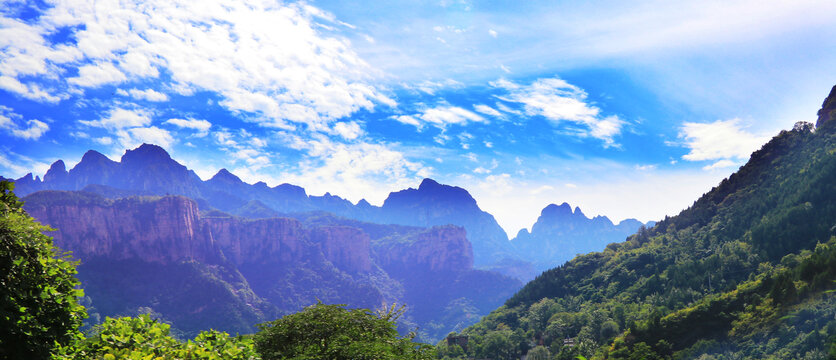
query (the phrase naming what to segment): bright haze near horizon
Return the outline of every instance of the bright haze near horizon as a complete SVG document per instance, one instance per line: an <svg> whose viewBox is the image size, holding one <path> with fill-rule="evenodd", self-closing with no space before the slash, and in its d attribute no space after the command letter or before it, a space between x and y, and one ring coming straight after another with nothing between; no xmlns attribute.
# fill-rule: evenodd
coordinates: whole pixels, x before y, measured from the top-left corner
<svg viewBox="0 0 836 360"><path fill-rule="evenodd" d="M393 2L323 1L307 2L246 1L3 1L0 17L0 175L16 178L30 172L42 176L53 161L63 159L70 168L91 148L118 160L124 151L145 142L159 145L206 180L223 167L248 182L293 183L316 195L329 192L355 202L363 198L379 206L389 192L416 186L426 177L467 189L510 235L533 224L543 206L568 202L588 215L605 215L616 222L622 219L657 220L680 211L741 165L770 137L800 121L814 121L817 109L836 80L836 1L652 1L630 6L620 1L584 2L423 1Z"/></svg>

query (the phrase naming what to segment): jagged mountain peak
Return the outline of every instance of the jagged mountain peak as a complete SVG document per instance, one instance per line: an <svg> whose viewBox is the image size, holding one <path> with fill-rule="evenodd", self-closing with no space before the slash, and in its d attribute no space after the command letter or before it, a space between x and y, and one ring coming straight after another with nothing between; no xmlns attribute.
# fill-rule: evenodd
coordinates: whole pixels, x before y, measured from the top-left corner
<svg viewBox="0 0 836 360"><path fill-rule="evenodd" d="M58 181L66 177L68 173L67 172L65 164L62 160L56 160L50 167L44 176L44 181Z"/></svg>

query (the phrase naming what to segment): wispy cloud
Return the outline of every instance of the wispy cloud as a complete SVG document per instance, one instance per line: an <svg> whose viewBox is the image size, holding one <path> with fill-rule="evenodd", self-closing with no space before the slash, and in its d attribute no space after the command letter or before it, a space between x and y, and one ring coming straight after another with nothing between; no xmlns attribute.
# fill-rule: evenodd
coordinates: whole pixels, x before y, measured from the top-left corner
<svg viewBox="0 0 836 360"><path fill-rule="evenodd" d="M35 119L25 120L22 115L15 113L11 108L0 105L0 128L6 131L15 137L28 140L36 140L49 130L49 125L39 120Z"/></svg>
<svg viewBox="0 0 836 360"><path fill-rule="evenodd" d="M164 93L156 91L152 89L141 90L134 88L128 90L118 89L116 93L122 96L129 96L137 100L142 100L154 102L164 102L169 100L169 96Z"/></svg>
<svg viewBox="0 0 836 360"><path fill-rule="evenodd" d="M582 127L577 135L593 137L604 141L605 146L611 146L615 144L614 138L620 134L625 122L615 115L603 116L600 109L587 100L587 93L582 89L558 78L537 79L531 85L520 85L504 79L491 82L492 86L507 90L507 94L498 97L507 102L523 104L525 114L531 116L542 116L556 124L563 122L570 122Z"/></svg>
<svg viewBox="0 0 836 360"><path fill-rule="evenodd" d="M322 23L337 22L334 16L308 5L288 4L263 1L232 3L218 0L197 2L160 0L113 3L72 0L55 4L34 20L25 22L1 15L0 27L0 88L30 99L55 102L71 93L112 85L133 87L135 83L156 82L154 88L122 90L135 98L150 101L164 101L168 97L158 90L166 86L188 96L199 90L220 95L220 104L232 111L261 114L250 119L266 126L287 127L287 123L307 124L311 129L328 129L323 125L362 109L371 109L378 103L394 106L394 101L379 91L368 81L377 74L352 49L345 38L329 36L321 28ZM53 44L47 35L60 30L69 32L74 41Z"/></svg>
<svg viewBox="0 0 836 360"><path fill-rule="evenodd" d="M487 122L485 118L469 110L456 106L444 105L425 109L418 114L396 116L394 120L407 124L415 126L419 129L425 125L430 125L438 128L443 129L451 125L464 125L471 122Z"/></svg>
<svg viewBox="0 0 836 360"><path fill-rule="evenodd" d="M209 121L200 119L187 119L173 118L163 122L166 124L170 124L182 129L190 129L196 131L198 136L202 137L207 135L209 130L212 125Z"/></svg>

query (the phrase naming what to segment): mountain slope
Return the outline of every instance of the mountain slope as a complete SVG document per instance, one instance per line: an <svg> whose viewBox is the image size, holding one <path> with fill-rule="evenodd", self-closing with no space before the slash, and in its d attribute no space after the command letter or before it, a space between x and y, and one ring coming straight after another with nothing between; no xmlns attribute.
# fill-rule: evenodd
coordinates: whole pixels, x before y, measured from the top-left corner
<svg viewBox="0 0 836 360"><path fill-rule="evenodd" d="M759 357L798 358L825 355L836 334L836 322L824 308L833 301L826 291L836 286L836 241L833 236L836 213L836 125L832 118L836 86L819 114L831 114L820 118L815 132L811 123L799 123L790 131L783 131L753 154L749 162L678 215L630 237L626 242L610 245L602 252L582 255L560 267L545 272L523 288L503 306L463 333L471 337L468 353L476 357L509 358L527 353L531 342L545 346L537 352L549 352L564 360L579 355L598 358L683 358L706 353L755 354ZM813 321L791 329L784 316L813 316ZM783 351L775 344L786 344Z"/></svg>

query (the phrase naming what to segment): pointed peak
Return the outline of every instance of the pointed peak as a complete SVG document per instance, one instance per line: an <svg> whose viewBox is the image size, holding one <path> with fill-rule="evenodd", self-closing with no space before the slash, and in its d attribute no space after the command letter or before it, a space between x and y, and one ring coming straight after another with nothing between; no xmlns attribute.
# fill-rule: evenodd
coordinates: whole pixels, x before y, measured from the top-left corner
<svg viewBox="0 0 836 360"><path fill-rule="evenodd" d="M63 178L68 174L64 163L62 160L58 160L51 165L49 169L44 176L44 181L59 181Z"/></svg>
<svg viewBox="0 0 836 360"><path fill-rule="evenodd" d="M437 187L441 185L440 184L434 180L429 178L424 178L419 186L419 189L429 188L433 187Z"/></svg>
<svg viewBox="0 0 836 360"><path fill-rule="evenodd" d="M573 213L576 216L581 216L586 217L586 215L582 212L580 208L576 206Z"/></svg>
<svg viewBox="0 0 836 360"><path fill-rule="evenodd" d="M65 163L61 160L59 159L52 164L47 172L48 175L51 172L57 171L60 172L66 172L66 168Z"/></svg>
<svg viewBox="0 0 836 360"><path fill-rule="evenodd" d="M365 208L367 207L371 207L371 205L366 199L362 199L357 202L356 206Z"/></svg>
<svg viewBox="0 0 836 360"><path fill-rule="evenodd" d="M215 181L238 182L242 182L241 179L224 168L222 168L209 180L211 181L215 180Z"/></svg>

